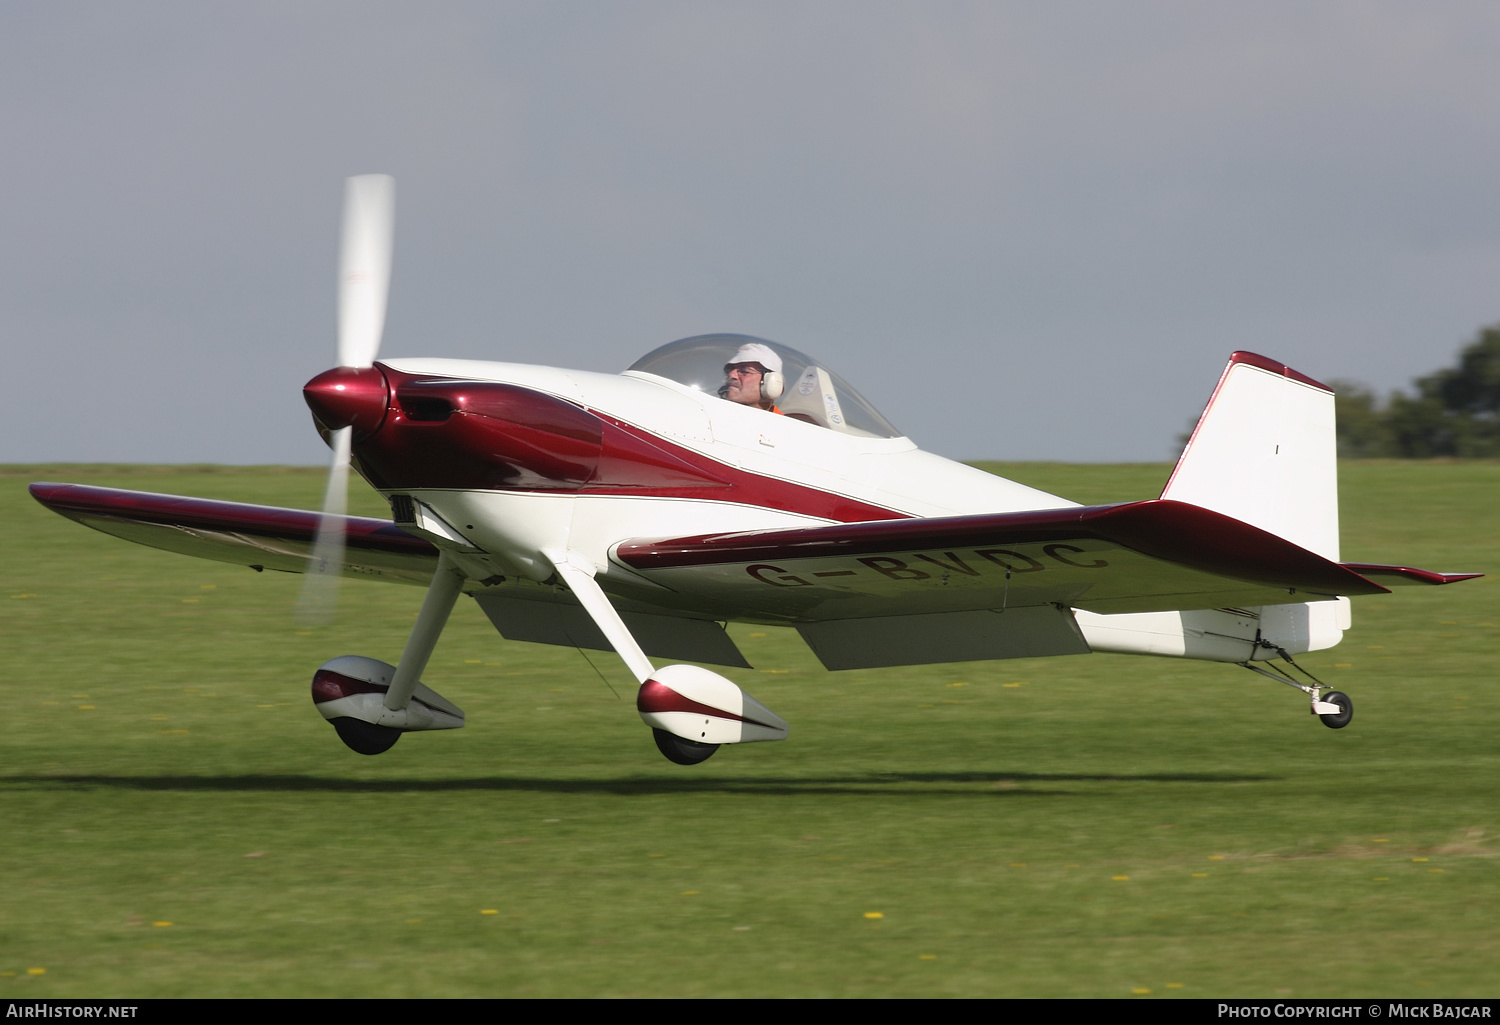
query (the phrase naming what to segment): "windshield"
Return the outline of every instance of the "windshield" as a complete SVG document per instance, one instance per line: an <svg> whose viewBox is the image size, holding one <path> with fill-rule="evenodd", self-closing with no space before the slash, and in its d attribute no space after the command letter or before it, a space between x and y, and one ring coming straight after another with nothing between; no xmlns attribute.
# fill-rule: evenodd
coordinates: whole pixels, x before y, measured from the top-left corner
<svg viewBox="0 0 1500 1025"><path fill-rule="evenodd" d="M725 365L747 344L764 345L781 357L784 391L774 402L784 415L843 433L864 437L895 438L902 434L842 378L818 361L788 346L747 335L713 334L687 338L659 347L632 364L627 370L648 373L709 393L720 393L725 383Z"/></svg>

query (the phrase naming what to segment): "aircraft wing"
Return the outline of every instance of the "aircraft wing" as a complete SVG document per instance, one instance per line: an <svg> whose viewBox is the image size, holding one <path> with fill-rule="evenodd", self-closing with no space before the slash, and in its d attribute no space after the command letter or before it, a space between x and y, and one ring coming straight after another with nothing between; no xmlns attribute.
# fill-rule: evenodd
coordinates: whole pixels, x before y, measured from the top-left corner
<svg viewBox="0 0 1500 1025"><path fill-rule="evenodd" d="M644 577L675 590L752 606L795 622L1057 604L1105 614L1284 604L1386 592L1387 588L1350 569L1241 521L1184 502L1158 500L1114 505L950 517L897 520L625 542L615 548L615 559Z"/></svg>
<svg viewBox="0 0 1500 1025"><path fill-rule="evenodd" d="M830 670L1089 652L1072 610L1109 614L1248 607L1313 602L1388 590L1357 572L1244 522L1185 502L1158 500L1125 504L952 517L896 520L624 542L613 550L615 562L698 607L730 617L794 626ZM1396 567L1367 567L1393 582L1446 576Z"/></svg>
<svg viewBox="0 0 1500 1025"><path fill-rule="evenodd" d="M172 552L264 570L305 573L321 516L309 511L71 484L37 483L30 485L31 494L47 508L87 526L130 541ZM520 578L476 581L469 590L506 639L607 650L611 646L569 592ZM383 520L348 516L343 576L428 586L437 564L437 547ZM651 605L616 598L623 619L649 655L746 667L748 663L718 621L678 610L668 615Z"/></svg>
<svg viewBox="0 0 1500 1025"><path fill-rule="evenodd" d="M30 493L47 508L89 527L145 545L173 552L255 568L300 573L306 570L321 516L317 512L81 485L41 482L30 485ZM384 579L427 586L436 565L437 548L401 530L389 521L360 517L347 517L347 543L343 576Z"/></svg>

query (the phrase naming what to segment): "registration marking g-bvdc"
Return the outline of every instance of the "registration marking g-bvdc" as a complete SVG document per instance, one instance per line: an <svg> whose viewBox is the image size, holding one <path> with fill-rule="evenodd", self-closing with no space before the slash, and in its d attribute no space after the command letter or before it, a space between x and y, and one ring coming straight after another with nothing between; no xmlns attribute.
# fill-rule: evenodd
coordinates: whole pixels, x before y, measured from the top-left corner
<svg viewBox="0 0 1500 1025"><path fill-rule="evenodd" d="M1048 568L1042 561L1012 549L986 548L966 552L973 564L953 551L941 552L941 557L924 553L917 553L913 558L927 564L928 569L893 556L858 556L855 561L889 579L916 582L940 576L944 583L954 575L981 577L1003 570L1007 577L1028 573L1043 572ZM1099 569L1110 565L1105 559L1080 559L1089 554L1077 546L1064 543L1050 543L1040 547L1043 555L1059 564L1078 569ZM777 587L814 586L814 581L791 573L779 566L767 562L748 565L745 572L760 582ZM823 579L864 575L853 568L809 572L811 577Z"/></svg>

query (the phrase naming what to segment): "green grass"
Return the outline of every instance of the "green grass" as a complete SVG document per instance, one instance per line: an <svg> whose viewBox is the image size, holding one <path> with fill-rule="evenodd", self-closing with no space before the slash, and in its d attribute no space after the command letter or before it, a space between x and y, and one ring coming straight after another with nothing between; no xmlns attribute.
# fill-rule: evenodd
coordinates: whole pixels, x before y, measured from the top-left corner
<svg viewBox="0 0 1500 1025"><path fill-rule="evenodd" d="M1495 671L1500 599L1496 578L1359 600L1344 645L1303 661L1353 696L1358 716L1343 732L1322 728L1298 694L1232 666L1103 655L827 674L790 631L731 628L758 670L729 673L793 724L788 742L726 749L695 769L665 763L636 716L624 667L603 656L502 641L471 602L461 602L425 678L469 713L465 730L408 737L378 759L350 754L311 707L306 685L322 660L351 651L396 660L421 590L346 581L338 624L308 633L291 625L298 578L190 560L110 539L46 512L24 493L27 481L48 478L312 508L323 481L312 469L0 467L0 507L6 522L3 702L7 718L0 777L0 997L341 996L1132 996L1491 996L1500 991L1500 758ZM1497 573L1500 464L1369 462L1343 467L1345 558ZM1006 475L1085 503L1155 496L1168 467L1005 464ZM378 497L364 493L352 511L381 514Z"/></svg>

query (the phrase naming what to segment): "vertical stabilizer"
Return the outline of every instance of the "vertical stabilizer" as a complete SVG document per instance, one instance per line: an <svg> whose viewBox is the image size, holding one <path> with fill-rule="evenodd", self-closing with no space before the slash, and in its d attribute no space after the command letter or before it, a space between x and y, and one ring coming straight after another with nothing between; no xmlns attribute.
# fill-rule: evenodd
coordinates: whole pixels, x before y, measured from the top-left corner
<svg viewBox="0 0 1500 1025"><path fill-rule="evenodd" d="M1161 497L1204 507L1259 527L1335 562L1339 561L1339 542L1334 394L1330 388L1273 360L1249 352L1234 352Z"/></svg>

